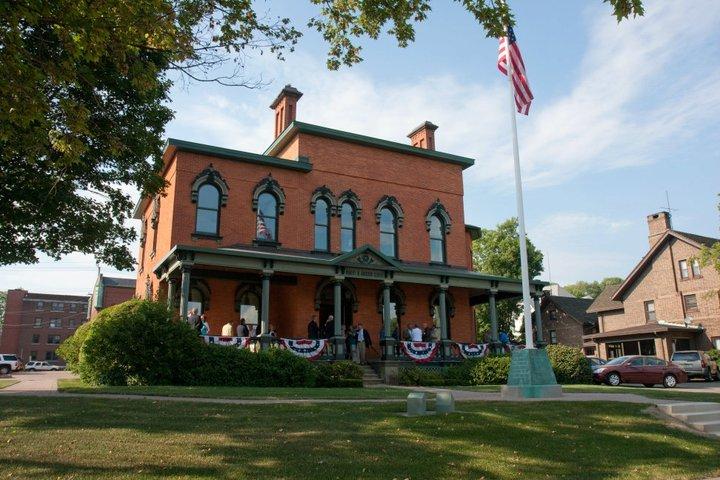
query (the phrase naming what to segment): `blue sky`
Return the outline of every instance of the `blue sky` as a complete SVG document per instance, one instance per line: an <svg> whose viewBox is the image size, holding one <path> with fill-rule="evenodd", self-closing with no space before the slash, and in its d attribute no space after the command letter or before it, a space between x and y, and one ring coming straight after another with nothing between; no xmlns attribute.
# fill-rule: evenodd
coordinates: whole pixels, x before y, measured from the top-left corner
<svg viewBox="0 0 720 480"><path fill-rule="evenodd" d="M601 2L527 1L511 2L517 16L516 32L535 98L529 118L518 118L528 234L550 259L542 278L564 283L626 275L647 250L646 216L665 206L665 191L669 191L675 229L720 237L717 206L720 189L720 130L716 116L720 101L720 1L646 2L646 17L616 23L608 5ZM465 171L465 221L487 229L515 214L507 84L496 68L497 40L486 38L471 16L454 2L435 2L429 21L417 27L415 43L401 50L390 37L362 42L364 63L332 73L324 67L326 46L318 34L309 30L284 63L259 54L247 59L247 75L270 83L258 90L182 82L174 88L172 97L176 118L167 127L167 136L251 151L261 151L272 141L272 114L268 106L283 84L290 83L305 93L298 106L298 120L404 142L407 132L426 119L438 124L437 149L476 158L476 165ZM0 267L0 289L22 287L41 292L87 293L96 274L93 259L73 254L60 264L43 259L40 265ZM305 1L257 2L271 13L290 17L301 27L315 11ZM106 274L118 273L103 267Z"/></svg>

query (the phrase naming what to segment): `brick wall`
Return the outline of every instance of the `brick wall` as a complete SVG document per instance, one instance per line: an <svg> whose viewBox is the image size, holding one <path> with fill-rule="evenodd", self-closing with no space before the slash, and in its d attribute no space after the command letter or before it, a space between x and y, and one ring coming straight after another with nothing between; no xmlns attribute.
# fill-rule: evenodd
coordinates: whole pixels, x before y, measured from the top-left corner
<svg viewBox="0 0 720 480"><path fill-rule="evenodd" d="M555 330L557 338L557 343L582 348L583 325L572 317L562 310L557 308L554 304L550 302L542 308L543 328L543 339L546 343L550 343L550 331Z"/></svg>

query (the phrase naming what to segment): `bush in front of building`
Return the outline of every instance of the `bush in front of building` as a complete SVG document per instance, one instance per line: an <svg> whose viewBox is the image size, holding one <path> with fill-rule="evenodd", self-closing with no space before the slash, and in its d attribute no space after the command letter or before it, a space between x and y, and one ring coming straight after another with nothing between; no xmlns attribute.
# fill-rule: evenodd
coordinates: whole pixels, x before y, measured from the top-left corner
<svg viewBox="0 0 720 480"><path fill-rule="evenodd" d="M57 355L66 362L66 368L71 371L79 374L79 364L80 350L89 331L91 324L89 323L82 323L75 331L72 335L64 340L58 347L56 351Z"/></svg>
<svg viewBox="0 0 720 480"><path fill-rule="evenodd" d="M593 378L590 364L580 348L556 344L547 346L546 350L558 383L563 384L576 384L591 383Z"/></svg>
<svg viewBox="0 0 720 480"><path fill-rule="evenodd" d="M720 350L716 349L710 349L707 353L709 357L713 360L717 362L720 362Z"/></svg>
<svg viewBox="0 0 720 480"><path fill-rule="evenodd" d="M479 359L467 360L468 365L469 385L501 385L507 383L510 368L511 356L507 355L491 355Z"/></svg>
<svg viewBox="0 0 720 480"><path fill-rule="evenodd" d="M104 309L88 326L84 336L73 340L66 350L70 360L75 361L76 369L83 381L92 384L115 385L183 385L189 383L204 345L198 339L197 332L185 323L175 321L164 303L135 299Z"/></svg>
<svg viewBox="0 0 720 480"><path fill-rule="evenodd" d="M402 385L419 386L441 386L445 385L445 381L444 374L434 370L417 366L405 368L400 368L398 375L398 383Z"/></svg>
<svg viewBox="0 0 720 480"><path fill-rule="evenodd" d="M317 372L316 383L316 387L329 387L333 388L340 387L363 387L363 371L361 367L352 361L343 360L335 362L321 362L314 364Z"/></svg>

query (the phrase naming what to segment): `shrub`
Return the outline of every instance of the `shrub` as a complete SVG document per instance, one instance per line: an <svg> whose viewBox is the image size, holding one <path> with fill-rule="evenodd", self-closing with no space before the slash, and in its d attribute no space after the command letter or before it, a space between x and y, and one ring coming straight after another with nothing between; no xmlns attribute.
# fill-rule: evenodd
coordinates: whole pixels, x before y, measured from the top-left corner
<svg viewBox="0 0 720 480"><path fill-rule="evenodd" d="M444 373L445 384L449 386L463 386L471 384L470 373L472 367L476 360L466 360L456 364L449 366Z"/></svg>
<svg viewBox="0 0 720 480"><path fill-rule="evenodd" d="M174 384L180 385L189 383L203 346L195 331L185 323L172 321L170 312L164 303L145 300L131 300L124 303L102 310L96 319L89 323L83 340L79 338L72 342L66 352L72 361L76 342L82 342L78 349L76 364L78 372L83 380L92 384L123 385L135 384L140 385Z"/></svg>
<svg viewBox="0 0 720 480"><path fill-rule="evenodd" d="M316 386L321 387L362 387L362 382L363 372L360 366L350 361L345 360L334 362L320 362L315 365L317 375L316 382Z"/></svg>
<svg viewBox="0 0 720 480"><path fill-rule="evenodd" d="M91 323L84 323L77 328L73 334L62 342L58 347L56 351L59 357L63 359L66 363L68 370L79 374L79 362L80 350L83 344L91 326Z"/></svg>
<svg viewBox="0 0 720 480"><path fill-rule="evenodd" d="M707 352L708 356L713 360L717 362L720 362L720 350L716 349L712 349L708 351Z"/></svg>
<svg viewBox="0 0 720 480"><path fill-rule="evenodd" d="M256 353L259 366L257 376L252 384L256 386L289 387L311 387L315 386L316 378L316 371L313 365L309 360L299 357L288 351L276 348Z"/></svg>
<svg viewBox="0 0 720 480"><path fill-rule="evenodd" d="M567 384L592 383L592 370L589 362L583 353L581 349L564 345L547 345L546 350L556 377L558 383L563 384Z"/></svg>
<svg viewBox="0 0 720 480"><path fill-rule="evenodd" d="M470 364L468 367L469 384L473 385L486 385L507 384L511 358L510 356L488 356L479 359L466 361Z"/></svg>
<svg viewBox="0 0 720 480"><path fill-rule="evenodd" d="M441 386L445 384L445 380L442 374L435 371L417 366L400 369L398 376L398 383L402 385L423 386Z"/></svg>

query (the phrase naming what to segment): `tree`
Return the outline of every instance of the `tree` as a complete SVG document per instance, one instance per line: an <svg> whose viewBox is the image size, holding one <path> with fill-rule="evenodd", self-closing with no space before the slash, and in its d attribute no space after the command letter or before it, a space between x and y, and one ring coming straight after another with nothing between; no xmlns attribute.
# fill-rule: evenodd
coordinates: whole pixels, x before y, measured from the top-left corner
<svg viewBox="0 0 720 480"><path fill-rule="evenodd" d="M288 18L267 18L257 13L251 0L153 0L82 2L67 0L14 0L0 3L0 159L0 264L37 262L38 251L57 259L73 251L94 254L97 260L122 269L133 268L133 259L126 245L135 238L134 230L126 225L134 204L122 187L129 184L147 196L161 194L165 183L160 175L163 130L174 114L167 105L171 71L178 71L190 80L253 88L261 84L244 76L243 66L248 52L267 52L282 59L285 51L292 51L301 35ZM309 26L318 30L329 44L328 67L332 69L361 62L359 38L377 39L382 31L396 38L402 48L414 40L414 25L429 18L430 0L411 0L388 2L349 2L309 0L320 7L319 14L309 20ZM456 0L479 22L488 36L498 37L506 24L513 24L513 16L506 3L489 0ZM603 0L610 3L618 20L643 14L642 0Z"/></svg>
<svg viewBox="0 0 720 480"><path fill-rule="evenodd" d="M0 334L2 334L3 327L6 307L7 296L7 292L3 291L0 291Z"/></svg>
<svg viewBox="0 0 720 480"><path fill-rule="evenodd" d="M607 277L600 281L591 281L593 282L580 281L564 286L565 289L574 296L578 298L589 296L594 299L609 285L618 285L622 283L623 279L619 277Z"/></svg>
<svg viewBox="0 0 720 480"><path fill-rule="evenodd" d="M703 246L698 257L699 262L703 266L712 266L716 271L720 273L720 241L714 243L711 247ZM720 202L717 207L720 211Z"/></svg>
<svg viewBox="0 0 720 480"><path fill-rule="evenodd" d="M474 241L472 246L473 266L475 270L484 273L514 278L521 278L520 245L517 218L513 217L497 225L495 230L483 231L480 239ZM500 331L509 331L519 311L518 302L512 299L497 301L498 324ZM543 253L535 247L529 238L526 239L528 258L528 267L530 278L536 278L543 270ZM487 305L481 305L476 310L476 319L478 323L478 335L480 339L489 329L489 313Z"/></svg>

